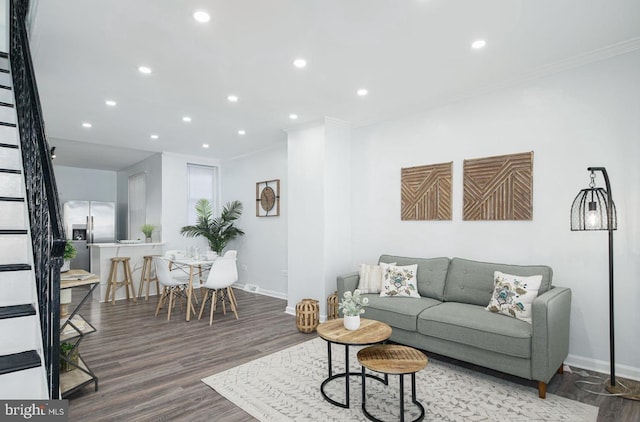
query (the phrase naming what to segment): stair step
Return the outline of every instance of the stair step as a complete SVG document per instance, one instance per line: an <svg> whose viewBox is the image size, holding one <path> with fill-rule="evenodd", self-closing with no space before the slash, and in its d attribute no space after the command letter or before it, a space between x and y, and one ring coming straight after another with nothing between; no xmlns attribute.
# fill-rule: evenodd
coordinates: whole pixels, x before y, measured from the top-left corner
<svg viewBox="0 0 640 422"><path fill-rule="evenodd" d="M0 172L0 195L3 197L20 197L24 196L23 179L21 173L15 174L10 173L12 172Z"/></svg>
<svg viewBox="0 0 640 422"><path fill-rule="evenodd" d="M28 231L23 229L0 229L0 235L24 235L28 234Z"/></svg>
<svg viewBox="0 0 640 422"><path fill-rule="evenodd" d="M18 318L27 316L31 316L37 314L32 304L20 304L22 305L17 305L0 307L0 319Z"/></svg>
<svg viewBox="0 0 640 422"><path fill-rule="evenodd" d="M15 99L12 91L7 90L3 89L0 89L0 101L4 103L15 104Z"/></svg>
<svg viewBox="0 0 640 422"><path fill-rule="evenodd" d="M21 174L21 171L16 169L12 169L0 168L0 173L20 174Z"/></svg>
<svg viewBox="0 0 640 422"><path fill-rule="evenodd" d="M15 127L11 127L0 125L0 142L7 144L11 144L18 145L19 143L18 131ZM2 98L0 98L0 101L6 102ZM0 94L2 91L0 89ZM8 110L10 109L5 109Z"/></svg>
<svg viewBox="0 0 640 422"><path fill-rule="evenodd" d="M12 87L11 86L1 85L0 84L0 89L11 90L12 90Z"/></svg>
<svg viewBox="0 0 640 422"><path fill-rule="evenodd" d="M2 102L0 102L0 106L4 107L13 108L14 108L14 104ZM1 69L0 69L1 72L3 70Z"/></svg>
<svg viewBox="0 0 640 422"><path fill-rule="evenodd" d="M7 69L0 69L0 73L9 73L11 72Z"/></svg>
<svg viewBox="0 0 640 422"><path fill-rule="evenodd" d="M0 273L0 287L4 293L0 295L0 307L18 305L28 303L35 303L37 300L37 294L33 274L28 271L17 271L13 272L8 272Z"/></svg>
<svg viewBox="0 0 640 422"><path fill-rule="evenodd" d="M22 230L16 230L10 229L5 233L0 233L0 264L5 265L9 265L17 263L29 262L34 257L30 252L31 242L30 237L25 234Z"/></svg>
<svg viewBox="0 0 640 422"><path fill-rule="evenodd" d="M30 264L7 264L3 265L0 265L0 272L17 271L28 271L32 269L32 268Z"/></svg>
<svg viewBox="0 0 640 422"><path fill-rule="evenodd" d="M0 143L0 147L3 148L18 149L18 145L14 144L12 144Z"/></svg>
<svg viewBox="0 0 640 422"><path fill-rule="evenodd" d="M22 229L27 227L26 206L25 202L8 202L0 201L0 229Z"/></svg>
<svg viewBox="0 0 640 422"><path fill-rule="evenodd" d="M0 121L0 126L15 127L17 127L18 126L14 123Z"/></svg>
<svg viewBox="0 0 640 422"><path fill-rule="evenodd" d="M24 202L24 198L18 197L0 197L0 201L11 202Z"/></svg>
<svg viewBox="0 0 640 422"><path fill-rule="evenodd" d="M31 350L23 352L0 356L0 375L32 368L39 367L41 364L41 360L36 350Z"/></svg>

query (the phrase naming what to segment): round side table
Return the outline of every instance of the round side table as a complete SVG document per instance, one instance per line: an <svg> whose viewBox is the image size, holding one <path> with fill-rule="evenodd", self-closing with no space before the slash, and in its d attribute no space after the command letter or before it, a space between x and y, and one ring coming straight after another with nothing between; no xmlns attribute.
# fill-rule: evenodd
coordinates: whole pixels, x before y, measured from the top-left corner
<svg viewBox="0 0 640 422"><path fill-rule="evenodd" d="M420 351L407 346L383 344L368 347L361 350L357 353L358 360L362 366L362 410L365 416L370 420L378 422L383 422L370 414L366 408L366 383L365 368L380 373L387 375L399 375L400 379L399 389L400 397L400 421L404 422L404 375L411 374L411 389L412 403L416 405L420 411L420 414L413 422L423 421L425 415L425 411L422 405L416 398L415 374L426 367L428 363L428 359L426 355Z"/></svg>

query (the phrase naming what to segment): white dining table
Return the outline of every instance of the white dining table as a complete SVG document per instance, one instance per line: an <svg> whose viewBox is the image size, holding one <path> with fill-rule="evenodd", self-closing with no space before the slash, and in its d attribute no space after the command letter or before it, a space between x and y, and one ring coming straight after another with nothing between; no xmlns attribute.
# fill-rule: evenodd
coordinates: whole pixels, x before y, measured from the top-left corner
<svg viewBox="0 0 640 422"><path fill-rule="evenodd" d="M170 258L171 266L170 268L180 269L189 275L189 283L187 291L187 304L186 321L190 321L192 302L192 298L194 283L194 277L196 273L201 280L203 272L210 270L216 259L206 259L208 260L191 258Z"/></svg>

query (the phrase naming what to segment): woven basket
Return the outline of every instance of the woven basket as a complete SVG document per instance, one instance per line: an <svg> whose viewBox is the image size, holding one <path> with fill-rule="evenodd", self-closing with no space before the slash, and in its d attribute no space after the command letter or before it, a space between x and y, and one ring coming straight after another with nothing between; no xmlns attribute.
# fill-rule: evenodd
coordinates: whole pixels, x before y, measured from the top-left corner
<svg viewBox="0 0 640 422"><path fill-rule="evenodd" d="M298 330L304 333L309 333L314 332L319 323L319 302L314 299L304 298L296 306L296 325Z"/></svg>
<svg viewBox="0 0 640 422"><path fill-rule="evenodd" d="M330 320L337 319L338 317L338 300L337 291L327 297L327 319Z"/></svg>

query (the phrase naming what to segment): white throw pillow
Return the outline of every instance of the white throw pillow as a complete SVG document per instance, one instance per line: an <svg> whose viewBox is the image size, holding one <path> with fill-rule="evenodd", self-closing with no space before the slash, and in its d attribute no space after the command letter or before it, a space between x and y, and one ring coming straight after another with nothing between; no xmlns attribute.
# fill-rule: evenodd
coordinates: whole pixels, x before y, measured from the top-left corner
<svg viewBox="0 0 640 422"><path fill-rule="evenodd" d="M384 271L384 280L380 295L382 297L398 296L405 297L412 297L419 298L420 296L417 289L417 264L412 265L402 266L389 265Z"/></svg>
<svg viewBox="0 0 640 422"><path fill-rule="evenodd" d="M532 304L537 296L542 280L542 275L529 276L527 277L505 274L499 271L494 271L494 291L490 302L486 309L492 312L503 314L531 323L532 321Z"/></svg>
<svg viewBox="0 0 640 422"><path fill-rule="evenodd" d="M390 265L394 265L397 263L386 264L388 263L381 263L378 265L361 264L359 274L359 283L357 288L359 289L361 293L379 293L381 290L383 282L383 276L385 268Z"/></svg>

